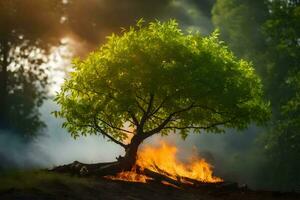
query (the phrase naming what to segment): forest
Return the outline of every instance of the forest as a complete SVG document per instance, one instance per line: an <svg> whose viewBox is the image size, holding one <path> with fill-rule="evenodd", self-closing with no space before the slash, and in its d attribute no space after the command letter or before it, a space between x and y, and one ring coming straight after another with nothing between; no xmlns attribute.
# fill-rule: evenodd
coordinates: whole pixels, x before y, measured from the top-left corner
<svg viewBox="0 0 300 200"><path fill-rule="evenodd" d="M185 181L215 182L224 181L233 182L254 190L289 192L300 192L300 0L143 0L47 0L0 0L0 179L6 180L0 186L0 199L2 194L1 190L13 176L22 177L28 175L8 175L53 168L58 172L69 172L81 175L108 175L112 180L121 178L114 174L127 170L136 173L145 168L143 176L158 177L179 188L178 175ZM163 168L168 156L174 155L173 166L178 158L185 165L195 152L213 174L208 178L187 176L189 169L181 175L178 168L171 176L170 168ZM73 177L64 181L86 185L79 177ZM52 179L50 175L37 172L38 179ZM156 155L150 163L144 164L152 155ZM74 163L81 167L74 171ZM183 152L176 158L176 151ZM129 179L125 173L121 179ZM129 187L124 182L122 187Z"/></svg>

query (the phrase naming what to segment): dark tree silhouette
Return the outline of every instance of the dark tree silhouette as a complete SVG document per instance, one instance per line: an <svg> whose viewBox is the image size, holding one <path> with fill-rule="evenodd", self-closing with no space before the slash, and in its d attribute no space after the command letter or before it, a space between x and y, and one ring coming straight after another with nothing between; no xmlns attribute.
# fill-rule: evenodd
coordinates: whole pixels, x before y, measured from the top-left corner
<svg viewBox="0 0 300 200"><path fill-rule="evenodd" d="M8 129L25 136L35 135L44 125L39 116L38 108L42 103L45 98L47 93L45 89L48 82L46 68L41 65L47 62L47 56L51 45L58 45L59 39L61 35L60 26L60 19L61 15L60 11L61 1L39 0L26 1L8 0L0 2L0 95L0 129Z"/></svg>

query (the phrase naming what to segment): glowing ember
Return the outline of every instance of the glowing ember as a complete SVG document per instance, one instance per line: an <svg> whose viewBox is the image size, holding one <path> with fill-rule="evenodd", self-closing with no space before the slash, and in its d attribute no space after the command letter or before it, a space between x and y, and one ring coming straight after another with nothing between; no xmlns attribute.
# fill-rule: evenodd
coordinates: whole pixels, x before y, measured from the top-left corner
<svg viewBox="0 0 300 200"><path fill-rule="evenodd" d="M132 182L137 182L146 183L147 181L153 179L151 178L146 176L140 173L137 173L135 168L133 168L132 171L126 171L119 173L115 176L106 176L106 178L114 180L122 180Z"/></svg>
<svg viewBox="0 0 300 200"><path fill-rule="evenodd" d="M172 179L187 183L186 178L192 179L203 182L210 183L215 183L224 181L221 178L213 176L212 166L208 163L202 158L196 158L194 155L189 158L187 163L182 162L177 159L176 155L178 151L176 147L171 145L164 142L161 142L160 146L156 147L150 146L145 146L139 151L138 156L137 164L141 169L141 171L146 168L150 170L167 176ZM131 172L123 172L114 177L108 177L115 180L122 180L138 182L148 182L146 181L152 178L137 173L134 168Z"/></svg>

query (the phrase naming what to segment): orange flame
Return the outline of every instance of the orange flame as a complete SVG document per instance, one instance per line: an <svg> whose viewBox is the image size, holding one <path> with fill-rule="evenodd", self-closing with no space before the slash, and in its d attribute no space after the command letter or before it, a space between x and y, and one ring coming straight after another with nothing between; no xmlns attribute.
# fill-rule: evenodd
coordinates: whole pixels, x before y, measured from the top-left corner
<svg viewBox="0 0 300 200"><path fill-rule="evenodd" d="M114 180L122 180L132 182L138 182L145 183L149 180L151 180L153 179L147 176L136 172L136 168L135 167L130 171L124 171L119 173L115 176L106 176L106 178Z"/></svg>
<svg viewBox="0 0 300 200"><path fill-rule="evenodd" d="M137 164L142 170L146 168L155 172L163 174L175 180L185 181L181 178L188 178L203 182L210 183L215 183L224 181L221 178L213 176L212 166L208 163L202 158L196 158L195 156L191 156L188 160L189 160L186 164L178 160L176 156L179 150L174 146L171 145L164 142L161 142L160 146L155 147L148 145L144 146L139 152L138 155ZM118 174L114 177L107 177L113 179L130 181L146 183L150 178L146 176L137 173L134 168L131 172L122 172Z"/></svg>

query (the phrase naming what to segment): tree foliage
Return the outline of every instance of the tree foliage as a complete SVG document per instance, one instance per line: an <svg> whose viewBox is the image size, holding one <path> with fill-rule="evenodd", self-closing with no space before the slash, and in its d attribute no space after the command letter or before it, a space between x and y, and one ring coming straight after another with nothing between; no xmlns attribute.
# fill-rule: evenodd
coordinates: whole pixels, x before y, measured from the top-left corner
<svg viewBox="0 0 300 200"><path fill-rule="evenodd" d="M214 33L208 37L203 37L196 33L185 33L180 30L176 21L172 20L164 23L157 21L145 26L141 19L135 27L131 27L120 35L111 35L106 43L83 60L78 59L74 60L73 65L74 70L64 84L61 91L56 98L56 102L61 106L61 110L53 113L66 119L64 125L74 137L90 134L101 134L121 145L129 135L142 135L143 139L157 133L165 135L173 131L181 134L185 138L190 130L197 132L204 130L211 132L221 132L228 127L241 129L246 127L248 123L253 122L261 123L268 117L268 103L264 101L261 82L253 70L251 63L236 58L218 38L218 33Z"/></svg>
<svg viewBox="0 0 300 200"><path fill-rule="evenodd" d="M299 144L300 138L300 130L299 93L300 89L299 85L300 61L300 1L295 1L274 1L268 4L271 11L270 16L264 25L264 28L267 40L269 56L270 68L268 91L273 101L274 118L273 122L273 126L269 132L265 140L266 146L266 151L271 155L270 163L276 163L273 174L282 174L273 181L282 188L289 188L299 184L300 180L300 175L299 171L300 163L297 158L300 154L300 148Z"/></svg>
<svg viewBox="0 0 300 200"><path fill-rule="evenodd" d="M295 94L289 84L286 82L289 76L292 76L299 71L300 55L299 39L300 37L300 24L299 26L300 18L300 1L278 1L278 0L268 4L268 6L271 11L268 19L263 25L264 32L268 47L268 55L269 69L268 80L269 84L267 86L269 95L274 99L278 99L274 102L274 106L278 109L290 98ZM276 118L280 116L280 112L276 112Z"/></svg>

